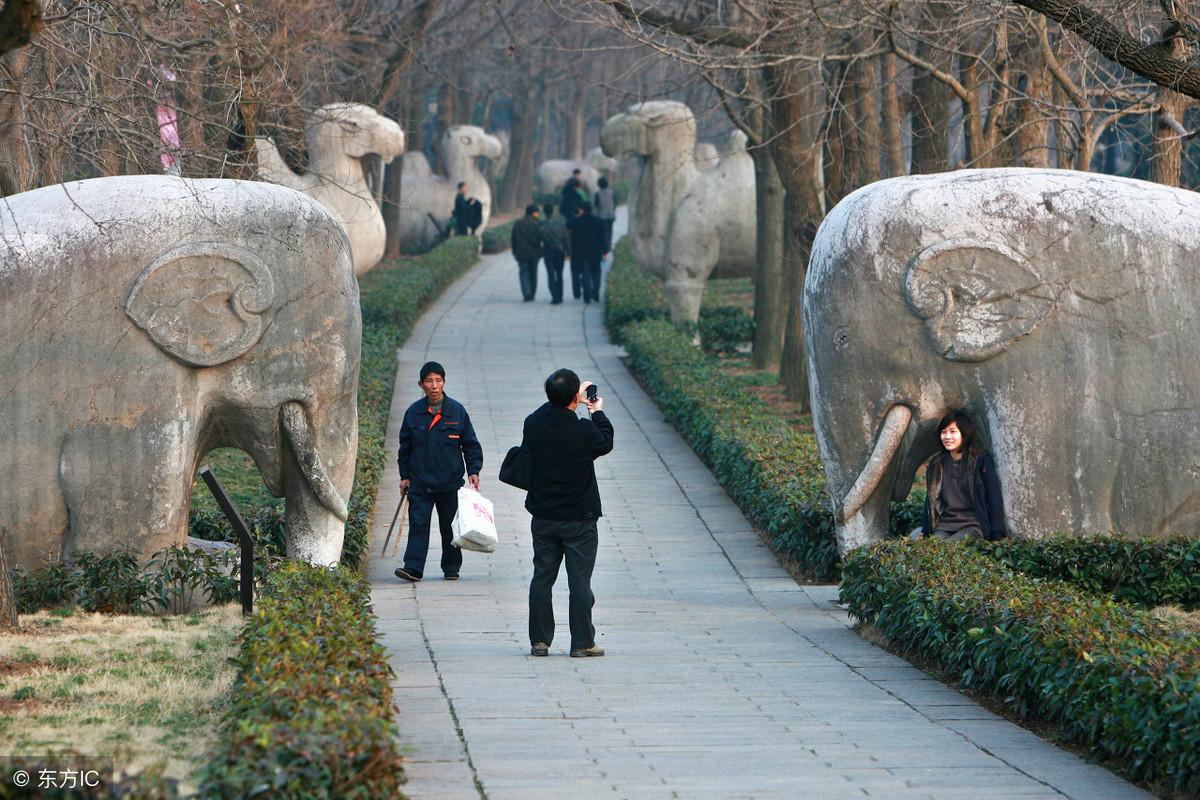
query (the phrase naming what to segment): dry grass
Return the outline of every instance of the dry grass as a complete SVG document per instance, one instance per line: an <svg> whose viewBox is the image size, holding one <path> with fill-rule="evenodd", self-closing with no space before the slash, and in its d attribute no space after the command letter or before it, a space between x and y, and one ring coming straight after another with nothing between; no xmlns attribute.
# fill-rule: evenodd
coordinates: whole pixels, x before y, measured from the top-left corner
<svg viewBox="0 0 1200 800"><path fill-rule="evenodd" d="M241 628L240 606L229 605L186 616L158 617L46 612L21 616L22 633L0 639L0 740L6 741L5 755L38 756L69 749L86 755L117 756L117 771L134 774L153 764L164 764L164 776L183 781L182 789L192 790L188 776L203 760L215 732L235 669L228 659L236 653L236 637Z"/></svg>
<svg viewBox="0 0 1200 800"><path fill-rule="evenodd" d="M1187 611L1177 606L1158 606L1151 611L1153 615L1194 633L1200 633L1200 610Z"/></svg>

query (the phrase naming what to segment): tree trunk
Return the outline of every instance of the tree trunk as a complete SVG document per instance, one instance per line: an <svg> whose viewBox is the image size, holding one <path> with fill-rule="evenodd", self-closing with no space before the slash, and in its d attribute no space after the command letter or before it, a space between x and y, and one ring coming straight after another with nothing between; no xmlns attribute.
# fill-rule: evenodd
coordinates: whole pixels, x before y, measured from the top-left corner
<svg viewBox="0 0 1200 800"><path fill-rule="evenodd" d="M33 169L26 134L27 109L24 94L24 80L29 60L29 50L19 50L5 56L2 61L4 79L2 84L8 91L0 96L0 195L9 196L32 188Z"/></svg>
<svg viewBox="0 0 1200 800"><path fill-rule="evenodd" d="M755 165L757 211L756 230L757 261L754 288L754 310L755 330L751 363L756 370L779 370L787 319L788 293L783 267L784 219L785 192L775 163L768 148L762 145L749 149Z"/></svg>
<svg viewBox="0 0 1200 800"><path fill-rule="evenodd" d="M568 111L569 139L569 158L575 160L582 160L584 156L584 142L586 127L585 103L586 97L586 87L580 83L572 94L571 100L572 106Z"/></svg>
<svg viewBox="0 0 1200 800"><path fill-rule="evenodd" d="M537 105L541 99L533 96L533 87L521 78L514 83L512 123L508 172L499 206L501 213L510 213L518 209L531 195L532 164L534 153L534 139Z"/></svg>
<svg viewBox="0 0 1200 800"><path fill-rule="evenodd" d="M19 630L19 622L14 592L8 564L6 559L4 542L7 537L0 533L0 631L12 633Z"/></svg>
<svg viewBox="0 0 1200 800"><path fill-rule="evenodd" d="M787 318L784 344L780 367L780 381L789 396L793 398L807 411L810 405L802 320L803 285L812 241L817 225L824 215L824 198L821 191L821 162L820 117L825 105L825 96L816 69L793 64L766 68L764 72L767 82L773 125L778 134L772 139L772 153L785 193L782 268L787 288Z"/></svg>
<svg viewBox="0 0 1200 800"><path fill-rule="evenodd" d="M1015 122L1017 127L1012 140L1014 151L1010 164L1021 167L1041 168L1050 167L1050 152L1049 121L1043 109L1050 98L1050 87L1049 76L1032 44L1023 51L1023 57L1029 60L1025 74L1025 92L1013 102L1016 107Z"/></svg>
<svg viewBox="0 0 1200 800"><path fill-rule="evenodd" d="M861 149L856 114L858 99L857 87L849 80L847 67L844 62L834 62L827 68L826 83L830 96L828 108L829 119L824 166L824 181L826 197L831 205L862 184L862 168Z"/></svg>
<svg viewBox="0 0 1200 800"><path fill-rule="evenodd" d="M883 171L884 177L894 177L906 174L902 137L903 116L899 100L898 71L898 60L894 53L887 53L882 56L882 107L881 111L884 143L884 160Z"/></svg>
<svg viewBox="0 0 1200 800"><path fill-rule="evenodd" d="M1159 87L1158 94L1160 109L1154 114L1152 127L1153 135L1151 158L1151 180L1169 186L1180 186L1183 145L1182 122L1189 101L1187 97L1170 89ZM1183 37L1176 36L1170 41L1170 52L1173 57L1183 59L1187 53Z"/></svg>
<svg viewBox="0 0 1200 800"><path fill-rule="evenodd" d="M947 135L950 115L949 108L951 91L944 83L925 70L917 69L913 80L911 100L912 153L910 174L925 174L945 171L948 165L947 148ZM924 36L917 44L917 56L941 68L947 68L953 59L949 54L930 45Z"/></svg>
<svg viewBox="0 0 1200 800"><path fill-rule="evenodd" d="M861 164L860 186L877 181L882 177L881 158L883 148L881 130L881 109L877 58L858 58L851 68L857 111L859 159ZM870 47L872 37L861 37L856 39L855 50L860 53Z"/></svg>

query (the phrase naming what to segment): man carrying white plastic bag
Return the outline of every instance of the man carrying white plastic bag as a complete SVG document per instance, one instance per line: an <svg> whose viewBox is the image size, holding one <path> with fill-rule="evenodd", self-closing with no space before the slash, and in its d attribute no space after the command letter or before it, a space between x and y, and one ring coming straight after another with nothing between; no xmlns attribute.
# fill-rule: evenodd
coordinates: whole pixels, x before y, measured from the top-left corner
<svg viewBox="0 0 1200 800"><path fill-rule="evenodd" d="M498 536L495 524L492 502L473 489L464 487L458 490L458 510L452 522L453 539L451 544L466 550L487 553L494 552L498 544Z"/></svg>

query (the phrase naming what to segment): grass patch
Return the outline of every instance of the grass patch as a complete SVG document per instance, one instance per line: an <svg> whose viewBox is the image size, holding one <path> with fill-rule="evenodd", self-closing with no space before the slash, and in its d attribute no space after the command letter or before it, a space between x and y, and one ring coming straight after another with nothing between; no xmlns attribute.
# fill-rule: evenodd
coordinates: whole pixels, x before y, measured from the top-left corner
<svg viewBox="0 0 1200 800"><path fill-rule="evenodd" d="M205 751L213 742L236 670L229 659L236 653L236 638L242 622L239 606L228 605L192 615L172 617L119 616L79 613L66 617L45 612L21 616L22 633L0 638L0 739L6 743L5 755L39 757L67 750L96 754L116 754L119 772L161 771L162 778L180 781L180 789L196 788L190 775L204 762Z"/></svg>

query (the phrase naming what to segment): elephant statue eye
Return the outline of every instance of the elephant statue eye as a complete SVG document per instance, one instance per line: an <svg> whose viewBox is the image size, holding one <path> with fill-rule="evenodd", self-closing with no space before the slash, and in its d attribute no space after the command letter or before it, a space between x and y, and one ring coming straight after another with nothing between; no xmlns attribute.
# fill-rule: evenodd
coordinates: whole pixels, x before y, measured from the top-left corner
<svg viewBox="0 0 1200 800"><path fill-rule="evenodd" d="M838 328L833 335L833 343L835 350L841 350L845 348L849 341L849 331L845 328Z"/></svg>

